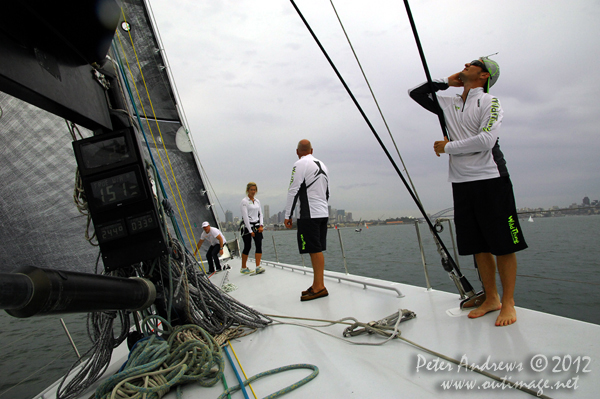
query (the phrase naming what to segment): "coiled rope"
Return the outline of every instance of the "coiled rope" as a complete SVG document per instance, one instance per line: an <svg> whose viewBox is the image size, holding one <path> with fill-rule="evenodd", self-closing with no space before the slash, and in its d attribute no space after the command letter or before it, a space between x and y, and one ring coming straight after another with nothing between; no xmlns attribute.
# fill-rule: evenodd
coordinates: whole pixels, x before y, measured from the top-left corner
<svg viewBox="0 0 600 399"><path fill-rule="evenodd" d="M182 396L182 385L193 382L205 387L212 387L223 377L224 363L223 351L215 339L203 329L195 325L176 326L173 330L167 321L157 316L152 316L144 320L143 326L155 325L152 321L161 320L167 340L153 334L137 342L131 351L127 361L116 374L102 383L95 392L95 399L122 399L142 397L150 399L160 399L176 386L178 398ZM306 368L313 371L310 375L297 382L266 397L270 399L279 397L307 383L316 377L319 371L317 366L308 364L296 364L265 371L247 379L238 385L227 389L218 398L223 398L258 379L289 370Z"/></svg>
<svg viewBox="0 0 600 399"><path fill-rule="evenodd" d="M102 383L95 392L95 399L107 399L118 398L122 399L138 397L142 395L149 399L160 399L174 387L178 388L178 398L182 393L181 385L191 382L207 387L214 386L222 376L224 367L224 362L222 350L215 340L203 329L194 325L177 326L173 330L165 319L156 316L152 317L161 320L167 340L154 334L137 342L132 350L128 359L119 372Z"/></svg>

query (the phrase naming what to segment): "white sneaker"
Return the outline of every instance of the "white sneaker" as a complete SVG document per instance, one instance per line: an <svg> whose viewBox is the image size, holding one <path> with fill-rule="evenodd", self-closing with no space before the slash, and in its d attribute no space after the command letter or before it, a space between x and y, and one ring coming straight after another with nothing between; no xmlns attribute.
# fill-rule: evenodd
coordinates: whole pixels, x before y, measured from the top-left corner
<svg viewBox="0 0 600 399"><path fill-rule="evenodd" d="M265 272L265 269L260 266L257 266L255 272L256 274L260 274Z"/></svg>
<svg viewBox="0 0 600 399"><path fill-rule="evenodd" d="M245 274L251 274L255 271L253 271L246 267L247 268L241 268L240 273Z"/></svg>

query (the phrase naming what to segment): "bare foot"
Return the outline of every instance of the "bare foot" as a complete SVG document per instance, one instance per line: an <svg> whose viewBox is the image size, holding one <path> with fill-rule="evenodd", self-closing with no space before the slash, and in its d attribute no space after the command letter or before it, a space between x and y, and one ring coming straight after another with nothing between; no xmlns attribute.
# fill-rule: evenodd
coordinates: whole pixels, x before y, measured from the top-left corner
<svg viewBox="0 0 600 399"><path fill-rule="evenodd" d="M468 315L469 318L477 318L482 316L490 312L499 310L502 308L502 304L500 303L499 299L487 299L477 308L471 311Z"/></svg>
<svg viewBox="0 0 600 399"><path fill-rule="evenodd" d="M498 326L507 326L512 324L517 321L516 311L514 306L508 304L504 304L501 309L500 313L496 320L495 325Z"/></svg>

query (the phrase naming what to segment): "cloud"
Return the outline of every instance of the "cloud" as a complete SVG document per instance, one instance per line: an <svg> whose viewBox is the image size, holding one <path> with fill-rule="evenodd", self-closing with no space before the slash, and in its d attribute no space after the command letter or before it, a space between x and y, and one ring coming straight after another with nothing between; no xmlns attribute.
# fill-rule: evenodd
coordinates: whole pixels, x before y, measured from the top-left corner
<svg viewBox="0 0 600 399"><path fill-rule="evenodd" d="M163 0L151 2L199 154L220 200L236 214L247 181L257 181L260 188L258 197L273 210L283 208L297 141L309 137L315 148L315 155L328 165L331 175L332 206L353 211L356 219L409 215L418 216L413 200L348 95L289 3L272 0L256 2L226 0L206 2ZM581 0L567 2L527 1L504 1L500 7L483 6L481 1L411 1L412 11L433 78L447 76L462 69L463 64L478 56L499 52L495 58L501 65L501 78L491 91L500 98L505 112L500 138L520 206L569 205L587 195L594 199L600 198L599 158L595 155L597 83L594 67L599 64L600 3ZM334 3L388 123L406 165L426 209L432 213L453 205L447 180L447 157L436 158L431 147L442 136L436 117L410 100L406 90L426 79L402 2L387 0L339 0ZM296 1L404 175L401 163L329 2L310 0ZM448 89L450 96L459 92L455 89Z"/></svg>

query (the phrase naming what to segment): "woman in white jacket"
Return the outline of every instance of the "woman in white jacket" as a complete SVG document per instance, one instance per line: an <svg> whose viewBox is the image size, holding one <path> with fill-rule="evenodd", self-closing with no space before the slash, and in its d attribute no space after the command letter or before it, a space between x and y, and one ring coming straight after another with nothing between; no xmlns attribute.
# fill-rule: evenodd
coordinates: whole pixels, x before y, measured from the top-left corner
<svg viewBox="0 0 600 399"><path fill-rule="evenodd" d="M241 201L240 208L243 221L241 225L241 234L244 245L242 253L242 264L241 273L248 274L253 273L246 265L249 254L252 244L252 239L254 239L255 247L256 275L265 271L260 265L262 255L263 221L263 216L260 201L255 196L258 190L256 183L251 182L247 184L246 191L247 196Z"/></svg>

